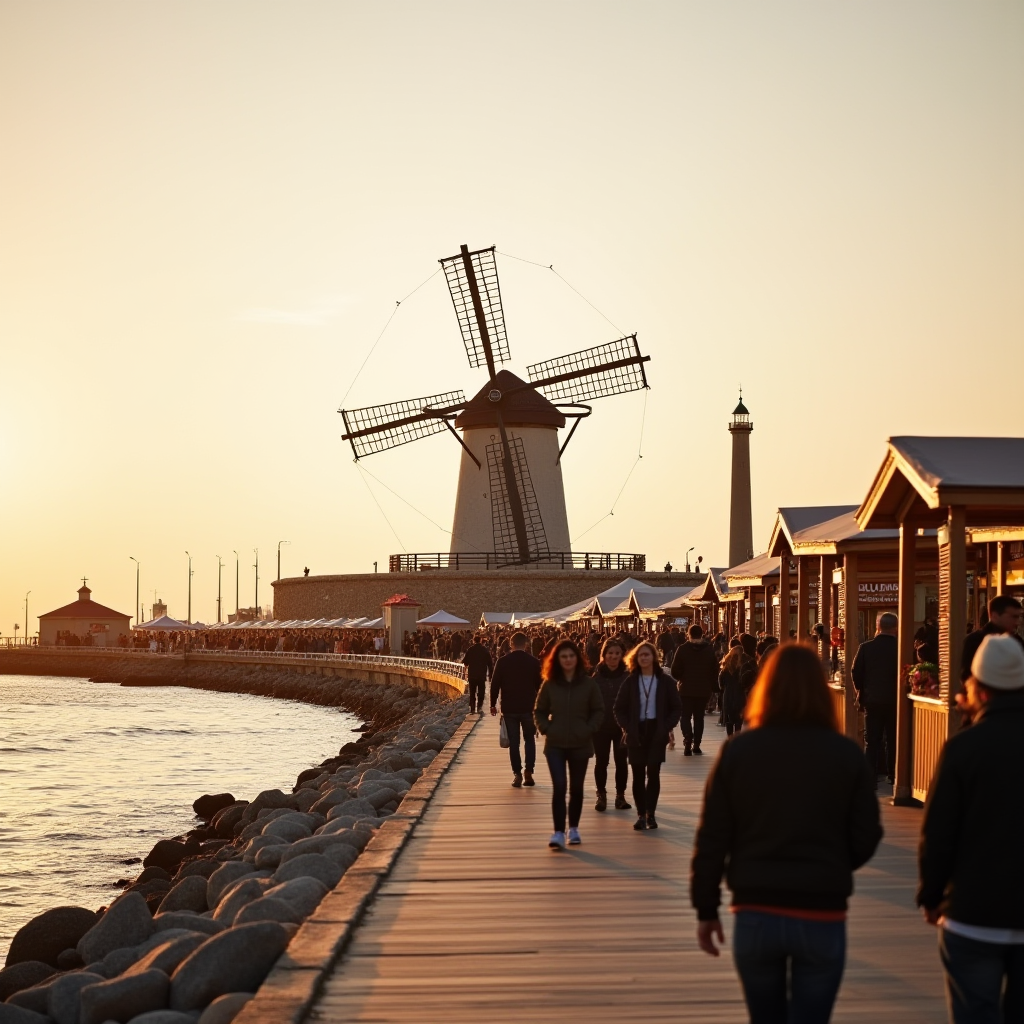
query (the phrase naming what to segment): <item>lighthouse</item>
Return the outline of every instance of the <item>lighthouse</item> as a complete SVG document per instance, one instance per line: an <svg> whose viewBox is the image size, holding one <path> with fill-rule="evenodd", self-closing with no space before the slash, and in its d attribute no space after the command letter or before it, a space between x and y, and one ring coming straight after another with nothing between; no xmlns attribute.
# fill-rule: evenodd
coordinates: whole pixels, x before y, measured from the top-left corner
<svg viewBox="0 0 1024 1024"><path fill-rule="evenodd" d="M732 459L729 548L729 566L737 566L753 557L750 467L750 434L753 428L748 410L743 403L742 392L728 428L732 438Z"/></svg>

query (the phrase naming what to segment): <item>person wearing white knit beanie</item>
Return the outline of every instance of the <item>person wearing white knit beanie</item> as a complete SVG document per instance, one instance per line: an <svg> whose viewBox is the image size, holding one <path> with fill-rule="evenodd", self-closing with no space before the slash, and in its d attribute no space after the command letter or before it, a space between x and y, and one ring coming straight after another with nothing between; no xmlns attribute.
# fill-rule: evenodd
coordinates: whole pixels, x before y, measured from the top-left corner
<svg viewBox="0 0 1024 1024"><path fill-rule="evenodd" d="M922 829L919 860L920 885L916 899L929 923L940 925L939 947L945 973L950 1020L957 1024L1024 1020L1024 743L1024 650L1015 635L1003 634L985 636L973 658L965 694L958 696L958 706L971 717L971 725L947 741L930 788Z"/></svg>

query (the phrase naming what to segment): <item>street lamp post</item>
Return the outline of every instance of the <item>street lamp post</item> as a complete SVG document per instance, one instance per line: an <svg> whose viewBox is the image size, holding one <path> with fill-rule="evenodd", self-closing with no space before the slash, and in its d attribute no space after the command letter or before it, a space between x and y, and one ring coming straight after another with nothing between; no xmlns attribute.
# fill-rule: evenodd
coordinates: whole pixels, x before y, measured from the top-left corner
<svg viewBox="0 0 1024 1024"><path fill-rule="evenodd" d="M254 614L259 614L255 609L258 609L258 595L259 571L258 548L254 548L255 556L255 561L254 565L255 573L255 588L254 610Z"/></svg>
<svg viewBox="0 0 1024 1024"><path fill-rule="evenodd" d="M31 592L32 591L27 591L25 597L25 619L24 642L28 644L29 631L28 602L28 598Z"/></svg>
<svg viewBox="0 0 1024 1024"><path fill-rule="evenodd" d="M232 552L236 555L236 622L239 610L239 554L236 550Z"/></svg>
<svg viewBox="0 0 1024 1024"><path fill-rule="evenodd" d="M289 543L291 542L287 540L280 540L277 545L277 580L279 581L281 577L281 545Z"/></svg>
<svg viewBox="0 0 1024 1024"><path fill-rule="evenodd" d="M140 564L138 560L132 556L129 556L130 559L136 562L137 569L136 574L136 626L140 625L141 621L139 604L140 600Z"/></svg>
<svg viewBox="0 0 1024 1024"><path fill-rule="evenodd" d="M696 549L693 545L686 551L685 558L685 570L688 574L691 570L690 567L689 556L692 551Z"/></svg>
<svg viewBox="0 0 1024 1024"><path fill-rule="evenodd" d="M191 585L193 572L192 567L192 561L190 553L186 551L188 558L188 611L187 620L190 625L191 623Z"/></svg>
<svg viewBox="0 0 1024 1024"><path fill-rule="evenodd" d="M222 590L221 586L222 568L222 563L221 556L217 555L218 565L218 584L217 607L217 619L218 625L222 620L222 605L221 594Z"/></svg>

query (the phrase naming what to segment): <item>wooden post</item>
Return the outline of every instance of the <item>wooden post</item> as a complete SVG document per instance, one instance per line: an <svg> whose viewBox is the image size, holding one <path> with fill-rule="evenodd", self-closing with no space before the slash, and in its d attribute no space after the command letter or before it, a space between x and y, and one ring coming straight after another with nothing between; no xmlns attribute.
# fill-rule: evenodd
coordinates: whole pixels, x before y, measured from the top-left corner
<svg viewBox="0 0 1024 1024"><path fill-rule="evenodd" d="M783 554L780 561L779 605L778 636L780 644L787 642L789 638L790 600L790 577L789 554Z"/></svg>
<svg viewBox="0 0 1024 1024"><path fill-rule="evenodd" d="M844 557L845 608L844 671L846 716L846 735L853 739L859 740L859 722L852 676L852 666L860 643L859 634L859 608L858 569L856 553L847 553Z"/></svg>
<svg viewBox="0 0 1024 1024"><path fill-rule="evenodd" d="M829 660L830 652L830 635L832 623L832 608L831 604L832 588L832 559L827 556L821 556L820 563L819 577L818 620L824 625L826 634L822 644L820 655L823 661Z"/></svg>
<svg viewBox="0 0 1024 1024"><path fill-rule="evenodd" d="M809 623L810 571L809 559L805 556L797 556L797 640L806 640L810 635Z"/></svg>
<svg viewBox="0 0 1024 1024"><path fill-rule="evenodd" d="M1005 572L1004 549L1004 541L997 542L996 563L996 579L995 596L1001 596L1004 594L1006 573Z"/></svg>
<svg viewBox="0 0 1024 1024"><path fill-rule="evenodd" d="M900 526L898 616L899 620L898 635L897 725L894 793L892 803L896 806L912 806L917 804L912 795L913 763L911 723L914 706L905 692L902 677L903 667L913 662L914 615L916 576L916 551L917 529L915 523L904 521Z"/></svg>
<svg viewBox="0 0 1024 1024"><path fill-rule="evenodd" d="M946 645L942 645L940 636L940 651L945 655L947 663L940 666L940 681L946 681L946 695L948 712L947 735L952 735L960 729L961 716L956 709L955 696L963 690L960 669L966 623L966 509L962 506L951 506L947 524L948 536L948 577L947 586L940 578L940 596L947 596L948 607L940 610L940 622L945 618L947 629Z"/></svg>

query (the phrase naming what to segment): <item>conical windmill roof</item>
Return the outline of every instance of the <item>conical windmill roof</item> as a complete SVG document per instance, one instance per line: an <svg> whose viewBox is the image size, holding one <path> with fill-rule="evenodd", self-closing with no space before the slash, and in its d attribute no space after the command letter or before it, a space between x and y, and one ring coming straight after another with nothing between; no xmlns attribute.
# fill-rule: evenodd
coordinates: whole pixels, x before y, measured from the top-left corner
<svg viewBox="0 0 1024 1024"><path fill-rule="evenodd" d="M506 396L499 406L506 426L547 426L559 428L565 426L565 418L552 403L510 371L502 369L496 375L493 381L485 385L468 403L455 420L455 426L461 428L497 426L497 403L491 401L488 396L492 390L496 389L504 393L516 387L523 389Z"/></svg>

